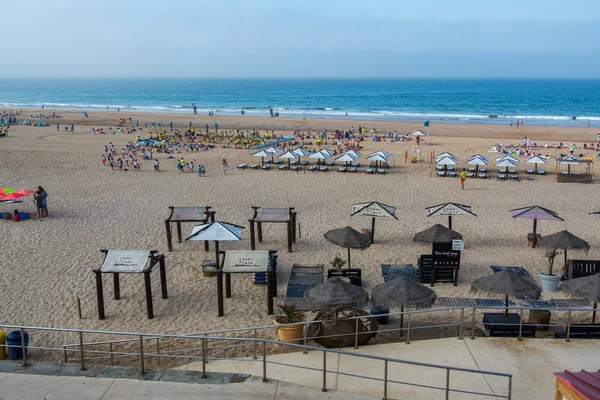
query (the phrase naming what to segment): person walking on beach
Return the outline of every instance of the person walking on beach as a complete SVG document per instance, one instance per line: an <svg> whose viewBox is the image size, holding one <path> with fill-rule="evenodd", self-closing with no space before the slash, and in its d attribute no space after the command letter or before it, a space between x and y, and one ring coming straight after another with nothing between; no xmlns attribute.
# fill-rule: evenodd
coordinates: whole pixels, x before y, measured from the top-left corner
<svg viewBox="0 0 600 400"><path fill-rule="evenodd" d="M227 162L223 157L222 162L222 166L224 173L225 177L226 175L226 173L228 166Z"/></svg>
<svg viewBox="0 0 600 400"><path fill-rule="evenodd" d="M159 162L160 161L156 160L154 162L154 169L156 172L160 172L159 167Z"/></svg>
<svg viewBox="0 0 600 400"><path fill-rule="evenodd" d="M466 179L467 175L466 170L464 167L459 175L461 185L462 189L463 191L464 189L464 183Z"/></svg>

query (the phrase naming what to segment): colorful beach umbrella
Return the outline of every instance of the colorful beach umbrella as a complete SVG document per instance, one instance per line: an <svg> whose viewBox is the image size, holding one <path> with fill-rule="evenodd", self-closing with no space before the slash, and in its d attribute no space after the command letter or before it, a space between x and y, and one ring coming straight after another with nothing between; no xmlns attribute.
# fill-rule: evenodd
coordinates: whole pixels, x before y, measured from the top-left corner
<svg viewBox="0 0 600 400"><path fill-rule="evenodd" d="M537 220L544 220L565 221L559 217L557 213L553 211L540 206L529 206L527 207L510 210L510 212L513 218L518 218L533 219L533 231L532 248L535 248L537 241L536 235L537 227Z"/></svg>
<svg viewBox="0 0 600 400"><path fill-rule="evenodd" d="M4 194L0 194L0 201L14 200L31 195L31 194L35 193L35 190L22 189L20 190L14 190L9 193Z"/></svg>

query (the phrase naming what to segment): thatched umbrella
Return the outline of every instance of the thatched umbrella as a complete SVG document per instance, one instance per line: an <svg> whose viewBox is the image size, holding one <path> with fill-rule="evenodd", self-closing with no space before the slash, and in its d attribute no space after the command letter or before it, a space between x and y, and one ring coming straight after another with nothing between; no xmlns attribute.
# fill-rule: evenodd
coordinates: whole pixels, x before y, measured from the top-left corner
<svg viewBox="0 0 600 400"><path fill-rule="evenodd" d="M526 278L519 275L510 269L505 269L500 272L480 278L473 282L471 286L471 290L479 290L499 294L505 296L505 304L506 308L505 315L506 322L508 322L508 297L511 296L518 299L533 300L538 299L541 294L541 290L537 285L530 277Z"/></svg>
<svg viewBox="0 0 600 400"><path fill-rule="evenodd" d="M334 244L348 249L348 268L351 268L350 248L356 248L361 249L369 247L371 244L371 240L359 232L348 226L347 227L331 230L324 234L325 239Z"/></svg>
<svg viewBox="0 0 600 400"><path fill-rule="evenodd" d="M365 307L368 300L368 294L366 290L358 286L345 282L339 277L333 277L325 282L305 291L304 295L304 299L308 304L317 309L326 310L341 306Z"/></svg>
<svg viewBox="0 0 600 400"><path fill-rule="evenodd" d="M386 282L375 287L371 292L371 301L375 307L400 308L402 313L405 307L425 308L429 308L437 298L436 293L431 289L412 279L404 277L401 277L396 279ZM400 327L403 328L403 313L401 317ZM401 331L401 337L403 332Z"/></svg>
<svg viewBox="0 0 600 400"><path fill-rule="evenodd" d="M600 302L600 273L598 273L593 275L581 278L579 278L567 281L562 284L562 288L570 294L587 299L594 302L594 309L592 319L592 324L595 324L597 303Z"/></svg>
<svg viewBox="0 0 600 400"><path fill-rule="evenodd" d="M414 235L414 241L419 241L435 243L448 243L458 239L458 240L462 239L462 235L454 231L439 224L437 224L429 228Z"/></svg>
<svg viewBox="0 0 600 400"><path fill-rule="evenodd" d="M549 247L556 249L564 249L564 270L566 270L567 262L567 250L583 249L587 251L591 248L588 242L574 235L566 230L561 231L541 238L538 243L541 245Z"/></svg>

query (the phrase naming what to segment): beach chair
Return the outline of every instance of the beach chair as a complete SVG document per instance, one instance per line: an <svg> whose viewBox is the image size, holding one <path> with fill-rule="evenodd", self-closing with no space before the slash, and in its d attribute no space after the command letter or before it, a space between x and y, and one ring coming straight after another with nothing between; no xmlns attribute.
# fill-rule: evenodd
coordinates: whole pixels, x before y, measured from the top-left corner
<svg viewBox="0 0 600 400"><path fill-rule="evenodd" d="M312 308L308 304L304 303L304 295L305 291L323 282L324 264L308 265L293 264L286 293L286 300L289 304L296 303L296 311L308 311Z"/></svg>
<svg viewBox="0 0 600 400"><path fill-rule="evenodd" d="M600 325L598 324L593 325L579 324L571 324L570 329L569 335L569 339L600 339ZM559 331L555 333L555 338L566 339L567 335L567 331Z"/></svg>
<svg viewBox="0 0 600 400"><path fill-rule="evenodd" d="M486 179L487 177L487 173L480 173L482 172L478 173L478 178L482 179Z"/></svg>
<svg viewBox="0 0 600 400"><path fill-rule="evenodd" d="M537 172L537 174L541 175L545 175L545 170L543 169L538 169Z"/></svg>
<svg viewBox="0 0 600 400"><path fill-rule="evenodd" d="M384 168L378 168L377 171L377 173L381 174L385 174L386 172Z"/></svg>
<svg viewBox="0 0 600 400"><path fill-rule="evenodd" d="M300 160L300 165L309 165L309 161L307 160L302 160L301 162Z"/></svg>
<svg viewBox="0 0 600 400"><path fill-rule="evenodd" d="M263 165L261 168L261 170L270 170L271 167L268 165Z"/></svg>
<svg viewBox="0 0 600 400"><path fill-rule="evenodd" d="M474 173L475 172L475 168L467 168L467 172L473 172Z"/></svg>
<svg viewBox="0 0 600 400"><path fill-rule="evenodd" d="M446 175L446 171L440 170L442 171L437 171L437 176L440 177L445 177Z"/></svg>
<svg viewBox="0 0 600 400"><path fill-rule="evenodd" d="M358 170L358 168L356 167L350 167L348 170L348 172L356 173Z"/></svg>
<svg viewBox="0 0 600 400"><path fill-rule="evenodd" d="M506 174L507 172L507 168L499 168L498 171L499 174Z"/></svg>
<svg viewBox="0 0 600 400"><path fill-rule="evenodd" d="M497 180L506 180L507 176L505 174L499 173L497 175Z"/></svg>
<svg viewBox="0 0 600 400"><path fill-rule="evenodd" d="M534 174L534 170L532 169L526 169L526 174Z"/></svg>
<svg viewBox="0 0 600 400"><path fill-rule="evenodd" d="M275 160L271 163L276 164L283 164L283 160Z"/></svg>
<svg viewBox="0 0 600 400"><path fill-rule="evenodd" d="M448 176L453 177L457 177L457 172L455 171L449 171L448 174Z"/></svg>
<svg viewBox="0 0 600 400"><path fill-rule="evenodd" d="M436 170L439 171L444 171L444 167L441 165L436 165Z"/></svg>
<svg viewBox="0 0 600 400"><path fill-rule="evenodd" d="M570 173L573 175L581 175L581 173L576 171Z"/></svg>
<svg viewBox="0 0 600 400"><path fill-rule="evenodd" d="M508 173L511 174L515 174L517 173L516 169L508 169Z"/></svg>
<svg viewBox="0 0 600 400"><path fill-rule="evenodd" d="M328 170L328 166L321 166L319 169L319 171L323 172L327 172Z"/></svg>
<svg viewBox="0 0 600 400"><path fill-rule="evenodd" d="M487 173L487 168L481 168L480 167L479 172L486 173Z"/></svg>
<svg viewBox="0 0 600 400"><path fill-rule="evenodd" d="M288 165L281 165L280 167L279 165L279 170L287 170L289 168Z"/></svg>
<svg viewBox="0 0 600 400"><path fill-rule="evenodd" d="M308 169L310 171L315 171L317 170L317 166L315 165L311 165L313 166L309 166Z"/></svg>
<svg viewBox="0 0 600 400"><path fill-rule="evenodd" d="M467 175L468 178L473 178L475 177L475 173L473 172L468 172Z"/></svg>
<svg viewBox="0 0 600 400"><path fill-rule="evenodd" d="M567 276L570 279L575 279L590 276L600 272L600 261L594 260L581 260L569 259L567 263L567 272L572 273L572 277Z"/></svg>
<svg viewBox="0 0 600 400"><path fill-rule="evenodd" d="M238 164L237 167L239 169L243 169L247 168L247 165L244 163L240 164Z"/></svg>
<svg viewBox="0 0 600 400"><path fill-rule="evenodd" d="M298 161L296 160L292 160L290 163L290 165L297 165L298 163Z"/></svg>
<svg viewBox="0 0 600 400"><path fill-rule="evenodd" d="M447 166L447 170L450 171L454 171L455 169L455 167L453 166Z"/></svg>
<svg viewBox="0 0 600 400"><path fill-rule="evenodd" d="M366 168L365 171L366 174L374 174L374 170L371 168Z"/></svg>
<svg viewBox="0 0 600 400"><path fill-rule="evenodd" d="M351 167L355 167L356 168L360 167L360 162L351 162Z"/></svg>
<svg viewBox="0 0 600 400"><path fill-rule="evenodd" d="M377 162L373 161L371 161L369 165L372 169L373 168L377 167Z"/></svg>
<svg viewBox="0 0 600 400"><path fill-rule="evenodd" d="M562 170L559 172L563 175L567 175L568 173L568 171Z"/></svg>
<svg viewBox="0 0 600 400"><path fill-rule="evenodd" d="M326 164L326 166L334 166L335 164L335 162L333 161L328 161L324 164Z"/></svg>
<svg viewBox="0 0 600 400"><path fill-rule="evenodd" d="M518 181L520 180L518 175L509 175L509 179L512 180Z"/></svg>
<svg viewBox="0 0 600 400"><path fill-rule="evenodd" d="M248 168L253 169L257 169L261 166L258 164L250 164L252 165L248 166Z"/></svg>
<svg viewBox="0 0 600 400"><path fill-rule="evenodd" d="M390 168L390 164L389 163L384 161L385 162L382 162L383 169L384 168L388 169ZM358 164L360 163L355 163Z"/></svg>
<svg viewBox="0 0 600 400"><path fill-rule="evenodd" d="M345 172L347 171L347 167L339 167L338 170L338 172Z"/></svg>
<svg viewBox="0 0 600 400"><path fill-rule="evenodd" d="M293 171L297 171L297 172L301 170L301 167L298 165L293 165L292 167L291 165L291 170Z"/></svg>
<svg viewBox="0 0 600 400"><path fill-rule="evenodd" d="M524 323L521 324L521 319L519 314L515 313L508 313L508 324L506 321L506 314L503 312L498 312L494 313L484 313L483 323L489 337L519 337L519 333L521 330L521 337L530 337L534 338L536 334L536 324Z"/></svg>

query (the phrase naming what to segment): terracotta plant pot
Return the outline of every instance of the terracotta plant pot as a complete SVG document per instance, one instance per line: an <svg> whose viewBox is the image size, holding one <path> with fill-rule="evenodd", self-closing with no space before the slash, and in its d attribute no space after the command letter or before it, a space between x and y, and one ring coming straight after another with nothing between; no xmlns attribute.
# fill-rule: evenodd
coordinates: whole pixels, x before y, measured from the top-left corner
<svg viewBox="0 0 600 400"><path fill-rule="evenodd" d="M295 344L302 344L303 340L303 330L304 326L303 324L291 325L283 325L276 319L274 324L280 325L277 329L279 340L285 342Z"/></svg>

